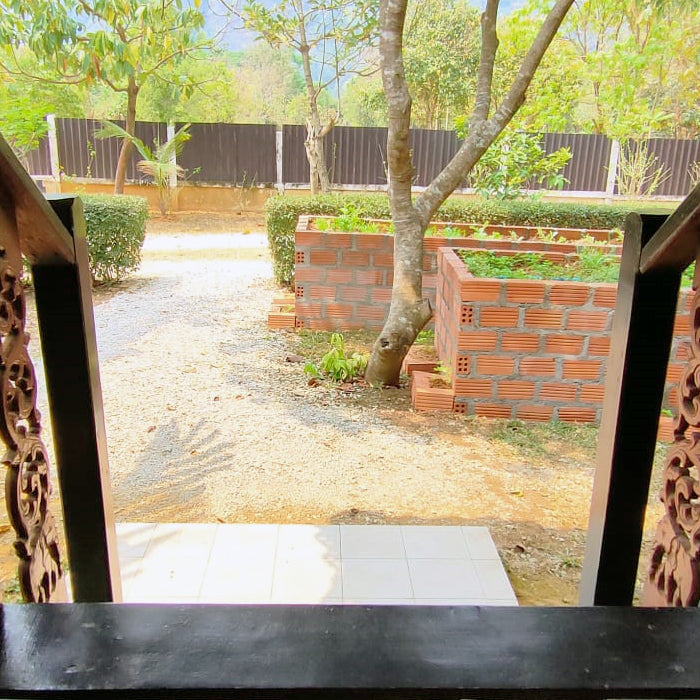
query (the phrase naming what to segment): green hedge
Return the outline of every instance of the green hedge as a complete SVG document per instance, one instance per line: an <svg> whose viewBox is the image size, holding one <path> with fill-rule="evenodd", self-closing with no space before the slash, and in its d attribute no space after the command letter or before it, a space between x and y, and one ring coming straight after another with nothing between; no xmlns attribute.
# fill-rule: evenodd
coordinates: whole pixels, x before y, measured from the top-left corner
<svg viewBox="0 0 700 700"><path fill-rule="evenodd" d="M488 200L476 199L448 199L435 215L434 220L481 224L485 223L496 224L598 229L622 228L625 216L631 211L639 209L639 205L604 205L573 203L556 203L537 200ZM343 208L349 208L361 218L390 218L388 197L384 194L352 195L331 194L312 197L274 196L267 200L266 207L266 220L269 245L273 261L274 275L278 284L292 286L294 273L294 233L298 218L302 214L335 216L342 213Z"/></svg>
<svg viewBox="0 0 700 700"><path fill-rule="evenodd" d="M145 236L145 228L148 215L148 208L146 198L133 196L90 195L80 194L83 203L86 222L86 233L91 271L94 280L102 282L122 279L131 271L137 268L140 262L141 250Z"/></svg>

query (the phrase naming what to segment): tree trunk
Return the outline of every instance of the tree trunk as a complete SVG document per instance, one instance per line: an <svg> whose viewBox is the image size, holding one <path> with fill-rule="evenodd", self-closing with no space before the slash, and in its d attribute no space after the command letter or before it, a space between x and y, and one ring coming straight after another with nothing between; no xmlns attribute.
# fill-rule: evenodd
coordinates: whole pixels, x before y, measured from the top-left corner
<svg viewBox="0 0 700 700"><path fill-rule="evenodd" d="M132 140L124 138L122 144L115 173L114 194L123 194L127 166L133 147ZM127 109L125 131L132 136L135 136L136 106L139 88L132 76L129 80L127 91Z"/></svg>
<svg viewBox="0 0 700 700"><path fill-rule="evenodd" d="M482 19L482 43L474 108L467 137L456 154L413 204L411 197L413 171L409 141L411 99L406 81L402 56L402 36L408 0L380 0L380 50L383 85L388 107L387 157L389 174L389 197L395 232L394 255L394 276L390 311L384 327L372 350L365 376L371 385L394 385L398 383L402 362L417 335L433 314L429 302L422 297L423 235L435 211L455 189L510 121L525 99L525 93L544 54L573 0L556 0L522 62L518 73L502 102L490 117L494 63L498 44L496 23L499 0L487 0Z"/></svg>
<svg viewBox="0 0 700 700"><path fill-rule="evenodd" d="M317 104L317 94L311 70L310 49L307 43L305 22L302 8L298 6L297 11L299 19L300 51L305 82L309 112L307 119L307 137L305 143L305 147L310 168L310 185L312 195L318 193L319 189L323 192L330 191L330 180L325 159L324 146L324 138L333 126L333 120L326 127L322 126Z"/></svg>
<svg viewBox="0 0 700 700"><path fill-rule="evenodd" d="M423 239L425 230L418 220L417 214L413 212L403 219L394 218L395 225L394 240L394 277L390 310L387 319L379 337L373 347L365 374L366 381L374 386L398 386L403 361L418 334L432 316L432 309L429 301L422 296Z"/></svg>
<svg viewBox="0 0 700 700"><path fill-rule="evenodd" d="M389 118L387 144L387 158L389 170L389 196L394 228L394 275L390 310L383 329L374 345L365 374L366 380L373 385L398 385L402 362L415 339L432 315L430 302L422 297L423 238L426 226L421 220L411 201L413 170L410 155L409 133L411 109L411 100L405 80L401 42L407 0L383 0L380 7L382 78L388 105Z"/></svg>

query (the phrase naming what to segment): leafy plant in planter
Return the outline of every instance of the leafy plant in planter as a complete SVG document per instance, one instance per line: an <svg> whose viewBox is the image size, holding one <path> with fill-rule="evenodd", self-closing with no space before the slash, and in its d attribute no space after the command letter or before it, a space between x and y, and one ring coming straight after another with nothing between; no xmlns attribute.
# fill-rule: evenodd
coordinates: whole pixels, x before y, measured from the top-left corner
<svg viewBox="0 0 700 700"><path fill-rule="evenodd" d="M368 362L368 356L356 353L346 357L344 338L341 333L332 333L330 340L331 349L323 357L318 366L312 362L307 362L304 368L305 373L314 379L328 377L337 382L344 381L353 381L363 374Z"/></svg>

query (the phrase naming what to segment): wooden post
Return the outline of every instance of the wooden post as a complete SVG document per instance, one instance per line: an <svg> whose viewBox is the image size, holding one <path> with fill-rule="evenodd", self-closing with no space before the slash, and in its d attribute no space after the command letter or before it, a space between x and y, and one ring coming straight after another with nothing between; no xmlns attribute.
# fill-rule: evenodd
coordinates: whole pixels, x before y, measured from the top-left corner
<svg viewBox="0 0 700 700"><path fill-rule="evenodd" d="M32 268L52 423L74 601L79 602L120 602L121 586L111 492L91 293L91 284L82 204L79 198L64 196L52 199L50 203L72 237L75 250L75 264L36 265Z"/></svg>
<svg viewBox="0 0 700 700"><path fill-rule="evenodd" d="M598 452L580 594L580 605L632 605L652 465L681 275L680 269L652 270L643 275L639 271L642 250L667 217L631 214L627 217L606 381L606 388L598 446Z"/></svg>

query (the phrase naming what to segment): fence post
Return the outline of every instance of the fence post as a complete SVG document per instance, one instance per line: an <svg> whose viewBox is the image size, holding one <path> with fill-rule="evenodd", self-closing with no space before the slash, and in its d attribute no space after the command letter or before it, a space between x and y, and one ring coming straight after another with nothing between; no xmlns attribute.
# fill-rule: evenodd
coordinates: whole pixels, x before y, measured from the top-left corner
<svg viewBox="0 0 700 700"><path fill-rule="evenodd" d="M608 172L606 186L606 198L612 198L615 192L615 188L617 176L620 150L620 143L617 139L613 139L611 144L610 159L609 157Z"/></svg>
<svg viewBox="0 0 700 700"><path fill-rule="evenodd" d="M276 130L276 187L279 194L284 194L283 161L283 131L281 127Z"/></svg>
<svg viewBox="0 0 700 700"><path fill-rule="evenodd" d="M170 156L170 164L173 166L169 174L169 186L174 189L177 187L177 157L175 151L173 150ZM175 135L175 125L172 123L168 123L166 127L166 137L169 142Z"/></svg>
<svg viewBox="0 0 700 700"><path fill-rule="evenodd" d="M58 145L58 140L55 116L54 114L47 114L46 119L48 129L49 149L50 159L51 175L56 181L60 181L60 165Z"/></svg>

